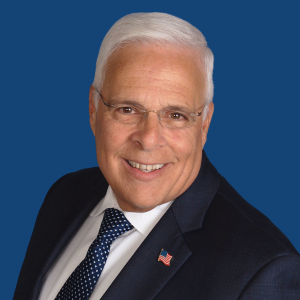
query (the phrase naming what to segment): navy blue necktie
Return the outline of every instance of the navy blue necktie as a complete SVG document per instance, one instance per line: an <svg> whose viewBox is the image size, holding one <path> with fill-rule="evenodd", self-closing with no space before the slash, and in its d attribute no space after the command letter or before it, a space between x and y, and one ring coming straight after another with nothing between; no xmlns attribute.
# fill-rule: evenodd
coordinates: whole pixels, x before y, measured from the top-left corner
<svg viewBox="0 0 300 300"><path fill-rule="evenodd" d="M123 213L116 209L112 208L105 209L105 211L98 235L89 248L86 256L84 259L73 272L67 280L54 300L85 300L89 299L105 265L110 249L112 242L119 236L133 228L129 221L125 217Z"/></svg>

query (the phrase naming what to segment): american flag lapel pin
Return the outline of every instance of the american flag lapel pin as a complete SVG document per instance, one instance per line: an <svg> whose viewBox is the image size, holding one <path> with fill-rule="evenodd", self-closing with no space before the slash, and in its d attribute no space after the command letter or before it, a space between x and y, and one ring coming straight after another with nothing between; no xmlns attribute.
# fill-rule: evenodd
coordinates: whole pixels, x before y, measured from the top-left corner
<svg viewBox="0 0 300 300"><path fill-rule="evenodd" d="M162 249L158 258L158 261L162 261L166 266L170 266L170 262L173 257L173 256L170 255L166 250Z"/></svg>

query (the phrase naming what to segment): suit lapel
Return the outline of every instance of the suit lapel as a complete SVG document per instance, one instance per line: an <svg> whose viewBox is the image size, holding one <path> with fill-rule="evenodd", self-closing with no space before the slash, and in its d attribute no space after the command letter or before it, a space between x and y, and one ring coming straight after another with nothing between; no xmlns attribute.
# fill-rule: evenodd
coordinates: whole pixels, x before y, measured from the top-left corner
<svg viewBox="0 0 300 300"><path fill-rule="evenodd" d="M172 206L174 214L182 233L184 233L198 229L202 227L202 224L208 208L212 200L216 194L220 185L220 175L208 159L204 151L203 150L202 157L202 161L200 171L197 177L190 187L181 195L175 200Z"/></svg>
<svg viewBox="0 0 300 300"><path fill-rule="evenodd" d="M161 219L141 245L100 300L125 299L153 299L192 254L192 253L183 236L184 233L201 228L207 210L218 189L220 182L220 177L218 173L208 160L203 151L203 156L201 168L198 176L189 189L175 200L173 204ZM162 248L166 250L173 258L170 266L165 266L162 262L158 261L158 257Z"/></svg>
<svg viewBox="0 0 300 300"><path fill-rule="evenodd" d="M183 238L174 216L173 211L169 209L164 216L154 228L111 285L101 299L105 300L112 299L152 299L176 272L191 254L190 250ZM173 257L170 266L166 266L160 261L158 261L158 257L162 248L169 252Z"/></svg>

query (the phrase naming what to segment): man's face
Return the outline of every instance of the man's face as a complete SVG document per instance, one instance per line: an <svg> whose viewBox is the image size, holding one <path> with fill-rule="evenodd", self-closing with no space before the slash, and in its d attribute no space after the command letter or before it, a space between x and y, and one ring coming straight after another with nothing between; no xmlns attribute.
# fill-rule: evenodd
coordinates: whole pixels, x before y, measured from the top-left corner
<svg viewBox="0 0 300 300"><path fill-rule="evenodd" d="M208 129L213 111L213 104L210 104L208 113L204 123L201 116L196 118L196 122L190 127L178 130L162 127L155 112L150 113L137 124L124 124L112 118L108 108L100 100L96 112L93 93L95 88L91 87L90 96L90 119L91 127L96 139L96 150L98 163L101 170L115 194L121 208L126 211L141 212L147 211L159 205L175 199L189 187L198 175L202 158L202 149L205 143ZM153 110L158 111L166 107L181 106L198 113L204 104L205 90L205 78L199 62L194 59L188 50L176 50L169 47L132 45L117 50L109 59L105 78L101 94L106 102L130 100L137 102L147 110ZM128 160L145 165L163 165L160 169L149 172L145 172L129 164Z"/></svg>

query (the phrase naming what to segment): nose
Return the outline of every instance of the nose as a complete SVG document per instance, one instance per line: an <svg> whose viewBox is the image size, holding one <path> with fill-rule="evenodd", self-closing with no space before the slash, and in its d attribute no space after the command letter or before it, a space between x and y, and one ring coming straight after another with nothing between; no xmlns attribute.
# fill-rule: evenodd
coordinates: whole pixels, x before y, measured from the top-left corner
<svg viewBox="0 0 300 300"><path fill-rule="evenodd" d="M159 120L159 116L155 111L151 111L146 114L138 124L137 126L137 130L134 135L134 141L139 144L141 145L142 149L146 151L150 151L156 148L163 147L166 143L165 136L164 138L163 132L163 128L160 123Z"/></svg>

